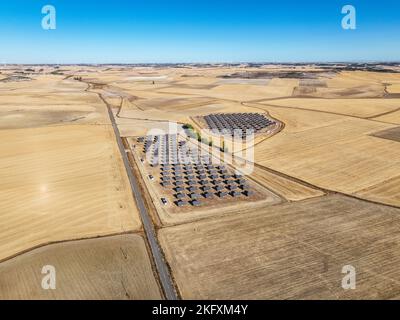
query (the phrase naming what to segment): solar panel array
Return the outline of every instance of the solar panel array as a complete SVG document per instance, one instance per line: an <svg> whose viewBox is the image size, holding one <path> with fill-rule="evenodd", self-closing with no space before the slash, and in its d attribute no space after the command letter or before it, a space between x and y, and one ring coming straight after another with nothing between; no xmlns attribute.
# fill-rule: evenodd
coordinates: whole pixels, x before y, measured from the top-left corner
<svg viewBox="0 0 400 320"><path fill-rule="evenodd" d="M190 147L187 141L178 141L177 135L162 135L160 136L148 136L145 141L143 150L147 155L150 160L150 165L154 167L159 167L159 180L162 188L171 190L173 195L172 203L180 207L188 205L197 206L204 204L210 199L231 197L230 198L247 197L254 195L245 178L239 174L232 174L225 164L216 164L212 163L212 158L208 155L203 155L199 154L196 148Z"/></svg>
<svg viewBox="0 0 400 320"><path fill-rule="evenodd" d="M248 136L257 132L271 125L275 124L275 121L272 120L259 113L222 113L218 114L213 114L205 116L204 117L209 129L211 129L214 133L219 134L225 135L238 136L244 139Z"/></svg>

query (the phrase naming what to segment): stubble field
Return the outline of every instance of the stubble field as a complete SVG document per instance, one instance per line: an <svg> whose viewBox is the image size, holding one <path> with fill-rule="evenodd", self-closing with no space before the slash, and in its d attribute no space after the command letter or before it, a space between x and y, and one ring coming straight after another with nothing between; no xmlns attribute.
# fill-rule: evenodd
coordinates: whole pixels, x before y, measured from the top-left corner
<svg viewBox="0 0 400 320"><path fill-rule="evenodd" d="M46 243L120 233L141 231L141 224L107 114L105 102L112 108L122 136L133 137L146 134L150 129L168 128L169 122L191 123L195 117L219 112L254 112L267 113L284 124L281 131L255 141L255 170L250 178L280 197L283 203L239 207L229 214L201 214L195 211L181 219L165 219L158 235L182 298L239 299L306 299L395 299L400 297L398 252L400 143L395 139L400 122L398 87L400 82L399 73L360 71L331 71L313 66L286 66L268 65L259 67L224 66L150 67L107 66L90 67L66 66L56 72L49 67L40 75L29 75L33 80L0 82L0 171L2 175L0 199L0 259L5 259ZM158 297L146 248L140 239L125 239L141 252L133 273L126 271L129 289L112 275L103 291L95 291L99 280L78 276L79 298L123 298ZM47 246L49 253L34 250L0 264L12 279L11 266L15 259L31 257L56 257L65 270L75 270ZM349 263L357 268L357 290L345 291L341 288L341 268ZM1 283L10 296L48 298L70 297L64 294L44 297L33 289L12 289L7 281ZM89 262L79 256L70 256L77 269L97 264L103 253L94 243L88 242L96 253ZM117 258L109 265L107 259L104 273L110 274L123 263ZM121 256L117 245L109 248L104 257ZM144 282L130 277L138 272L147 275ZM12 69L2 72L1 78L12 75ZM34 269L22 272L27 280ZM73 80L78 75L83 81Z"/></svg>
<svg viewBox="0 0 400 320"><path fill-rule="evenodd" d="M127 234L117 236L55 244L32 251L0 264L0 299L70 300L77 299L81 300L85 299L92 300L161 299L162 295L152 272L152 268L143 239L140 235ZM41 285L44 275L40 272L45 265L51 265L56 269L56 290L43 290Z"/></svg>
<svg viewBox="0 0 400 320"><path fill-rule="evenodd" d="M3 70L3 74L10 73L9 81L0 82L0 221L0 299L138 299L162 297L151 265L150 258L142 238L137 235L125 235L130 232L141 232L142 226L106 107L96 93L87 92L88 85L71 79L67 73L57 71L56 75L50 68L21 80L20 76L12 76L13 70ZM41 288L41 267L55 263L59 280L57 290L46 291ZM118 234L123 235L123 239L109 238L68 242L77 239L86 239ZM78 70L72 66L68 72L74 73Z"/></svg>
<svg viewBox="0 0 400 320"><path fill-rule="evenodd" d="M400 241L398 234L400 209L386 208L338 195L311 199L244 213L239 215L203 221L162 229L159 236L183 298L188 299L395 299L400 297L400 275L398 271L399 258L396 253L399 249ZM357 271L357 290L342 290L341 283L343 276L341 268L346 265L353 265Z"/></svg>

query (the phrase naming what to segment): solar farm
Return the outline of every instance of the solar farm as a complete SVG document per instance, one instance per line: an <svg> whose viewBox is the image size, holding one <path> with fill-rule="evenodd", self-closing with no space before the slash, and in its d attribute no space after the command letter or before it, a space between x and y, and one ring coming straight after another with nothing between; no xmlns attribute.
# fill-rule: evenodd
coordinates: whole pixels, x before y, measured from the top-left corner
<svg viewBox="0 0 400 320"><path fill-rule="evenodd" d="M266 117L265 115L257 113L223 113L219 114L213 114L204 116L204 119L208 127L213 133L218 134L234 136L240 137L243 139L250 135L261 132L270 126L276 124L276 122Z"/></svg>
<svg viewBox="0 0 400 320"><path fill-rule="evenodd" d="M136 138L137 147L135 149L139 154L142 164L145 168L148 181L153 185L159 195L158 200L163 206L172 207L181 211L189 210L193 207L208 207L235 201L257 201L263 197L259 187L253 182L210 153L206 152L191 140L178 134L152 135Z"/></svg>

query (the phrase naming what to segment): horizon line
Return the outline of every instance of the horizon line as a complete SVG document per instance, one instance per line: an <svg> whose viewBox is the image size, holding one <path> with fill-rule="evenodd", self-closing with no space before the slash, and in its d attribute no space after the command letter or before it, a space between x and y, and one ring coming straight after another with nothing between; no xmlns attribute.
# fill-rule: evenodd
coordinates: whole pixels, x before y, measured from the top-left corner
<svg viewBox="0 0 400 320"><path fill-rule="evenodd" d="M115 62L89 63L85 62L67 63L26 63L28 62L20 63L15 63L1 62L0 66L25 65L25 66L44 65L52 66L57 65L62 65L66 66L77 65L108 66L117 65L161 65L227 65L253 64L258 65L299 65L322 64L327 64L331 65L336 64L400 64L400 60L350 60L348 61L308 61L298 62L294 61L256 62L252 61L230 62L131 62L133 63L125 62Z"/></svg>

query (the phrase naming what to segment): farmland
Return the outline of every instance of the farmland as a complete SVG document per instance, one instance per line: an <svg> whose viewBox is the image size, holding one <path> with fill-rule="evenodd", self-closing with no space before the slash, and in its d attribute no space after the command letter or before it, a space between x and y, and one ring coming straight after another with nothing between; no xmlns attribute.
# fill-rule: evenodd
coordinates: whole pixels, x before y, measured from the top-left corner
<svg viewBox="0 0 400 320"><path fill-rule="evenodd" d="M147 249L142 238L136 235L123 236L124 241L89 239L113 235L124 235L129 232L141 232L142 225L128 179L105 106L97 94L87 92L88 85L68 78L65 74L55 75L50 68L42 75L36 74L23 81L12 75L14 70L6 70L10 75L9 81L0 83L0 171L1 175L0 190L0 266L1 270L0 285L0 299L137 299L162 297ZM42 265L56 263L62 283L56 292L46 292L40 286ZM130 257L121 275L112 273L122 265L123 258L112 258L121 251L121 246L125 246ZM131 259L139 259L133 270ZM78 243L68 242L76 239L88 239ZM81 270L93 270L95 277ZM108 274L108 283L104 287L103 279ZM119 277L126 278L126 284L120 282ZM103 263L104 269L98 270L99 263ZM138 274L147 276L138 279Z"/></svg>
<svg viewBox="0 0 400 320"><path fill-rule="evenodd" d="M152 271L151 264L142 238L137 235L127 234L118 236L62 243L40 248L19 256L0 265L0 299L53 299L62 300L83 299L98 300L143 299L158 299L162 297ZM55 267L58 275L55 290L43 290L41 286L42 277L41 270L44 265L51 265Z"/></svg>
<svg viewBox="0 0 400 320"><path fill-rule="evenodd" d="M120 158L114 143L113 133L108 126L85 126L76 125L10 130L0 130L1 159L0 164L2 174L0 199L0 215L2 220L0 236L0 257L3 259L33 247L51 242L109 234L140 229L141 225Z"/></svg>
<svg viewBox="0 0 400 320"><path fill-rule="evenodd" d="M395 299L400 297L398 248L400 165L399 125L400 119L399 74L396 69L382 72L375 66L352 70L314 65L168 65L68 66L25 69L17 66L2 68L0 82L0 272L0 299L154 299L166 297L165 279L170 279L179 299ZM174 156L170 150L178 146L182 157L188 155L195 162L188 166L177 163L165 167L146 158L144 141L151 129L165 132L171 128L183 129L174 146L170 135L159 145L164 133L152 136L151 159ZM210 126L257 128L253 147L236 148L243 140L220 144L218 131L209 136L199 134ZM62 274L60 291L42 292L39 287L41 265L54 263ZM340 285L343 265L353 265L357 270L357 290L345 291ZM196 148L223 164L207 163L185 147ZM237 167L241 160L252 167L252 171L243 175ZM244 161L242 150L254 152L254 158ZM166 264L163 274L157 261ZM68 293L72 286L79 288L74 294Z"/></svg>
<svg viewBox="0 0 400 320"><path fill-rule="evenodd" d="M397 266L400 261L396 253L399 249L400 240L397 232L400 222L398 209L387 209L342 196L328 196L256 211L249 211L238 215L192 223L160 230L160 239L175 276L183 297L187 299L367 299L382 299L399 298L399 283L400 277ZM352 264L358 271L358 279L357 290L345 291L341 288L342 266Z"/></svg>

